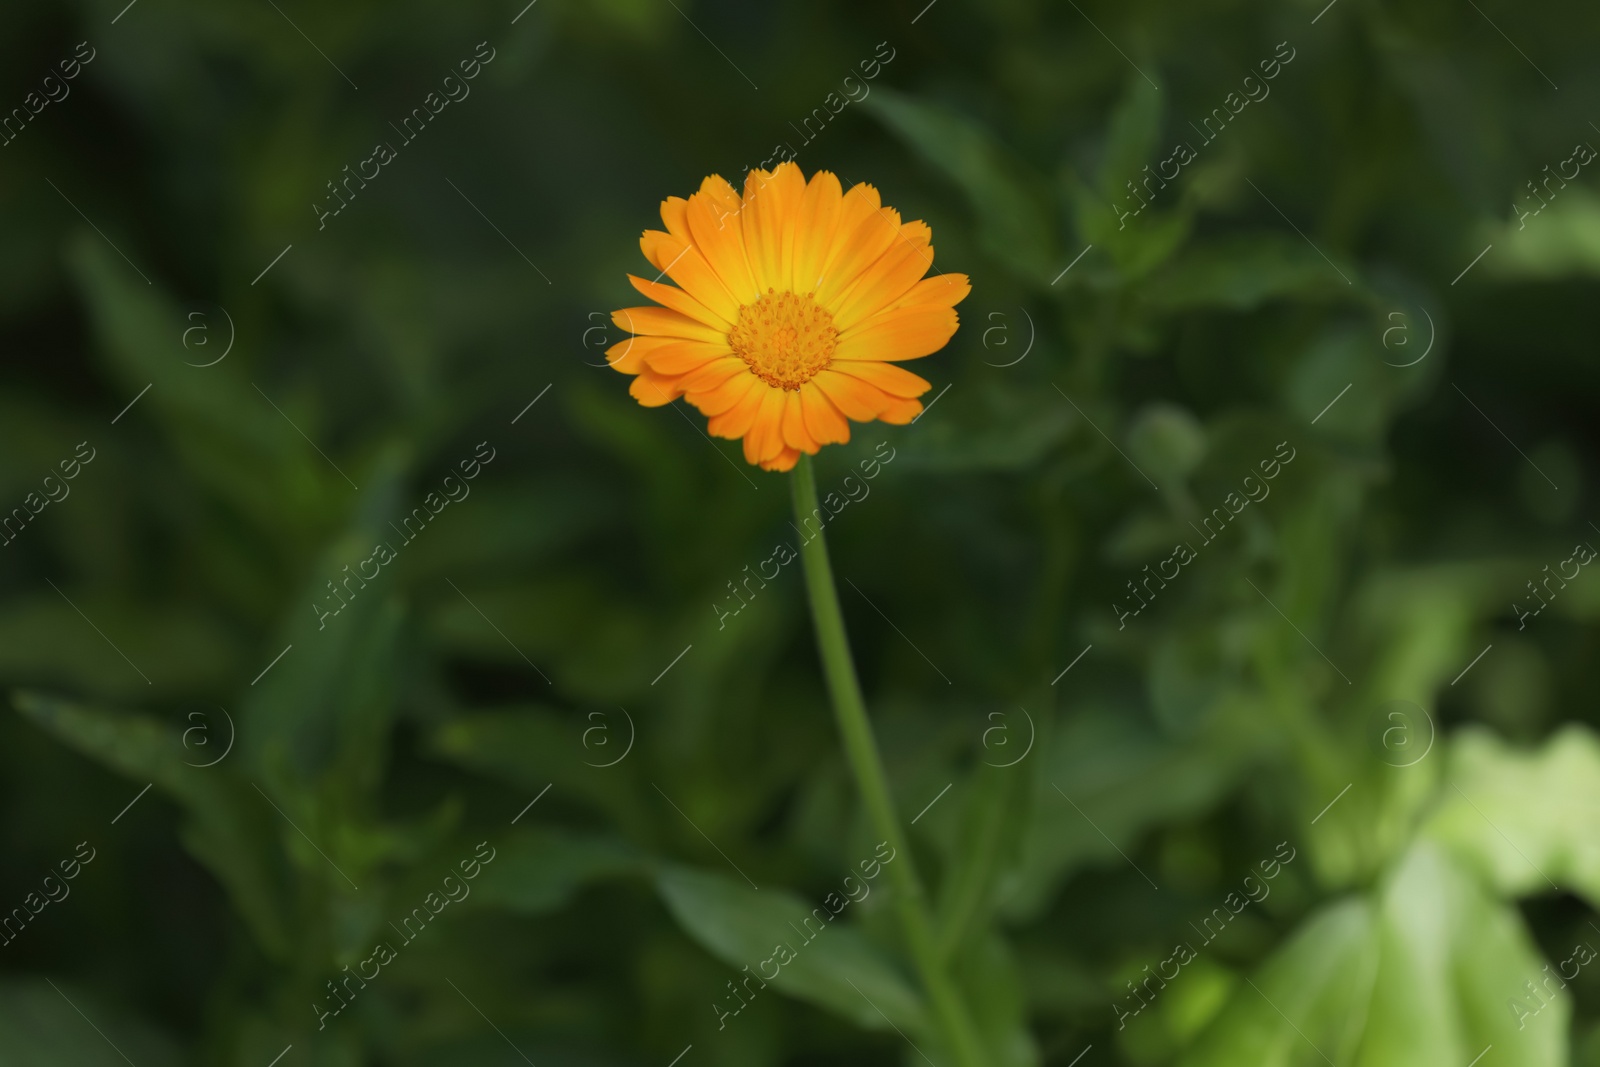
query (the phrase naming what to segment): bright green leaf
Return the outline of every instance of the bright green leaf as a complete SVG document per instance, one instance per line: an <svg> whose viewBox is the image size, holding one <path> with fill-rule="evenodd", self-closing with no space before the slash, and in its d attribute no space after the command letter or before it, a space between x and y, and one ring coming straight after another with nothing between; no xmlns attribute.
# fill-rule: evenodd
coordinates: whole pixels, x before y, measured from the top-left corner
<svg viewBox="0 0 1600 1067"><path fill-rule="evenodd" d="M756 890L720 875L682 867L669 867L658 874L658 889L680 926L708 951L738 971L735 988L744 986L746 966L750 975L778 973L768 980L775 989L831 1010L865 1028L884 1029L891 1024L916 1034L925 1031L929 1021L920 995L884 953L844 921L835 927L827 906L809 907L801 898L782 890ZM725 988L707 990L707 1001L732 1011L740 1004ZM759 977L747 987L759 993ZM792 955L781 967L778 961Z"/></svg>

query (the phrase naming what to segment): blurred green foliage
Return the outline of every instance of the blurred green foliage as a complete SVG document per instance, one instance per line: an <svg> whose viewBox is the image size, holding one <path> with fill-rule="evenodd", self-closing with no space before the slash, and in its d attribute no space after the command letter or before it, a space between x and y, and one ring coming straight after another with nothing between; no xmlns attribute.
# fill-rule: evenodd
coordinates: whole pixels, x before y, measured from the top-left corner
<svg viewBox="0 0 1600 1067"><path fill-rule="evenodd" d="M1600 932L1600 752L1591 705L1600 580L1582 572L1531 619L1534 583L1595 534L1585 488L1597 379L1591 309L1600 261L1600 199L1585 176L1520 225L1511 205L1592 130L1594 7L1360 3L779 3L649 0L386 6L95 0L14 11L1 44L4 107L17 106L85 39L96 57L2 149L0 505L36 511L0 555L0 669L16 709L0 720L0 906L25 909L0 953L0 1064L90 1065L291 1064L649 1064L691 1067L944 1061L880 884L735 1017L729 988L875 848L835 740L795 567L719 630L727 584L786 537L786 487L672 412L638 408L601 356L659 200L770 157L776 141L933 226L941 264L974 280L955 342L915 368L949 393L914 427L865 427L818 462L825 486L885 439L897 458L829 531L853 640L902 813L911 828L949 959L997 1065L1209 1064L1447 1067L1600 1063L1600 967L1552 982ZM482 40L497 58L323 230L310 205ZM1283 41L1296 59L1141 211L1130 188ZM483 443L495 460L333 618L329 588ZM496 859L335 1017L329 990L483 842ZM1296 458L1135 617L1129 586L1183 541L1284 441ZM804 144L795 126L885 41L894 52L861 101ZM80 841L99 851L57 903L30 903ZM44 479L84 441L96 452L58 500L34 509ZM1231 903L1280 843L1295 851L1258 902ZM1149 979L1179 943L1195 955L1170 982Z"/></svg>

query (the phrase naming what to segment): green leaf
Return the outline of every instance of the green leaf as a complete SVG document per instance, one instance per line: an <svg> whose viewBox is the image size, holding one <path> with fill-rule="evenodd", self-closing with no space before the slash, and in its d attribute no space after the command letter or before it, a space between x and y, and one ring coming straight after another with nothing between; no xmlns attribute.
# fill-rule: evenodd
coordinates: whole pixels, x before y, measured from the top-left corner
<svg viewBox="0 0 1600 1067"><path fill-rule="evenodd" d="M1252 309L1269 300L1295 296L1314 298L1358 295L1363 291L1349 286L1328 261L1294 234L1263 233L1231 236L1188 248L1151 277L1141 296L1144 304L1152 310L1168 314L1202 308L1217 307L1240 311Z"/></svg>
<svg viewBox="0 0 1600 1067"><path fill-rule="evenodd" d="M1064 177L1066 195L1071 205L1075 227L1081 237L1094 246L1106 250L1115 265L1114 271L1078 268L1068 280L1102 287L1141 279L1168 260L1188 238L1193 219L1192 211L1182 200L1174 201L1169 211L1157 212L1153 203L1149 213L1123 214L1137 209L1137 202L1130 206L1127 202L1131 193L1114 202L1071 174Z"/></svg>
<svg viewBox="0 0 1600 1067"><path fill-rule="evenodd" d="M644 855L621 841L552 829L530 828L497 845L494 863L469 899L479 907L501 909L526 914L537 914L562 909L579 889L590 883L609 878L643 873L649 868Z"/></svg>
<svg viewBox="0 0 1600 1067"><path fill-rule="evenodd" d="M961 825L956 845L951 851L951 866L941 882L937 924L940 953L948 958L975 932L985 928L993 910L997 886L1016 862L1027 821L1025 815L1034 784L1031 774L1021 766L1002 767L986 764L975 770L961 815ZM1007 743L1021 757L1023 749L1011 744ZM1014 736L1021 737L1020 725Z"/></svg>
<svg viewBox="0 0 1600 1067"><path fill-rule="evenodd" d="M1010 948L999 934L991 932L969 947L956 964L954 972L971 1008L974 1020L996 1067L1037 1067L1041 1060L1040 1050L1029 1029L1026 996L1022 976Z"/></svg>
<svg viewBox="0 0 1600 1067"><path fill-rule="evenodd" d="M276 840L275 815L249 788L231 778L222 766L203 768L189 765L179 734L148 718L97 710L39 694L19 693L14 699L19 712L70 747L137 782L150 782L181 804L190 818L184 832L185 845L219 878L265 951L280 958L289 956L291 943L287 903L290 893L281 855L267 843Z"/></svg>
<svg viewBox="0 0 1600 1067"><path fill-rule="evenodd" d="M1107 284L1114 279L1126 282L1143 277L1169 258L1188 237L1193 213L1186 199L1172 192L1146 203L1145 166L1155 166L1155 152L1162 119L1159 91L1142 77L1133 78L1112 119L1098 178L1087 182L1069 169L1061 177L1079 237L1104 251L1116 265L1115 274L1093 269L1079 272L1069 284ZM1141 192L1130 192L1130 184Z"/></svg>
<svg viewBox="0 0 1600 1067"><path fill-rule="evenodd" d="M703 947L731 967L741 969L734 986L760 992L760 977L746 986L744 974L769 975L776 966L777 976L768 979L774 989L830 1010L868 1029L887 1029L891 1023L909 1032L925 1032L929 1021L920 995L884 953L845 922L835 926L828 907L811 908L800 898L783 890L755 890L721 875L675 866L663 869L656 879L659 892L681 927ZM707 990L707 999L733 1011L740 1003L724 988ZM780 967L780 948L787 948L793 957Z"/></svg>
<svg viewBox="0 0 1600 1067"><path fill-rule="evenodd" d="M1376 920L1371 905L1353 898L1328 907L1309 921L1246 983L1237 986L1231 1000L1180 1063L1181 1067L1308 1067L1349 1061L1341 1058L1347 1036L1363 1016L1368 1001L1377 960ZM1205 952L1203 944L1190 946L1196 951ZM1184 979L1181 969L1174 983Z"/></svg>
<svg viewBox="0 0 1600 1067"><path fill-rule="evenodd" d="M1590 278L1600 275L1600 198L1580 186L1562 190L1560 198L1549 205L1549 211L1518 222L1512 208L1504 225L1488 231L1484 241L1491 241L1504 251L1485 259L1486 272L1498 278L1516 280L1529 279L1546 280L1570 277ZM1524 191L1519 197L1524 211L1534 208L1538 202Z"/></svg>
<svg viewBox="0 0 1600 1067"><path fill-rule="evenodd" d="M72 245L71 261L102 351L118 383L131 395L151 385L138 417L151 419L169 437L180 461L217 498L230 502L265 530L283 526L286 502L293 518L319 512L350 489L248 379L242 350L210 368L184 365L217 358L224 349L223 332L231 330L216 308L205 308L206 320L189 321L159 287L142 285L101 241L86 233ZM184 330L204 321L209 338L204 349L184 347ZM321 426L296 419L315 439ZM294 407L284 396L273 398L280 407Z"/></svg>
<svg viewBox="0 0 1600 1067"><path fill-rule="evenodd" d="M1106 149L1099 176L1099 186L1106 197L1113 199L1126 195L1126 183L1131 181L1137 186L1146 165L1154 165L1153 155L1160 132L1161 106L1158 88L1142 76L1130 77L1126 93L1112 115L1108 131Z"/></svg>
<svg viewBox="0 0 1600 1067"><path fill-rule="evenodd" d="M919 434L897 446L897 465L940 472L1018 471L1035 467L1046 456L1057 450L1075 428L1082 429L1080 416L1052 390L1014 390L991 386L966 394L964 407L952 406L919 425ZM1025 325L1017 323L1017 351L1027 343L1020 338ZM1034 352L1032 357L1042 360L1053 358L1046 352Z"/></svg>
<svg viewBox="0 0 1600 1067"><path fill-rule="evenodd" d="M1177 818L1192 818L1217 801L1264 749L1275 743L1273 731L1260 729L1260 711L1241 702L1214 712L1201 735L1176 744L1115 710L1083 714L1063 728L1040 755L1044 765L1037 785L1022 866L1003 903L1003 911L1011 919L1028 918L1045 908L1065 877L1086 866L1122 865L1149 828Z"/></svg>
<svg viewBox="0 0 1600 1067"><path fill-rule="evenodd" d="M80 687L112 699L129 701L229 686L238 675L240 648L216 617L188 605L144 603L118 596L113 598L69 586L61 590L72 602L45 586L36 594L12 595L0 609L0 671L10 678L69 677Z"/></svg>
<svg viewBox="0 0 1600 1067"><path fill-rule="evenodd" d="M1154 477L1176 483L1182 482L1199 465L1205 454L1207 442L1206 429L1190 410L1179 405L1158 401L1146 405L1133 417L1127 430L1129 451L1142 468L1152 473Z"/></svg>
<svg viewBox="0 0 1600 1067"><path fill-rule="evenodd" d="M446 580L453 580L470 594L469 576L479 573L499 585L499 574L507 567L524 567L531 561L548 557L610 521L617 521L617 508L606 489L567 480L492 482L489 477L500 472L491 466L477 483L466 483L468 495L460 501L470 509L471 521L442 523L406 550L405 583L420 589L448 588ZM507 653L511 661L522 662L492 628L484 627L495 644L484 646ZM472 610L452 592L455 603Z"/></svg>
<svg viewBox="0 0 1600 1067"><path fill-rule="evenodd" d="M1047 278L1054 250L1052 217L1025 172L985 127L942 106L879 86L863 104L889 128L961 189L976 215L979 236L985 250L1005 264L1021 263L1022 271L1040 282Z"/></svg>
<svg viewBox="0 0 1600 1067"><path fill-rule="evenodd" d="M386 758L385 744L394 707L401 661L399 643L403 616L394 569L405 563L406 542L390 525L404 494L404 456L392 448L375 465L358 507L345 530L311 560L309 573L285 607L287 613L275 640L262 651L265 674L246 686L239 716L245 757L259 774L299 786L320 780L352 811L372 804ZM381 542L396 554L391 563L378 567L376 548ZM362 578L363 564L370 561L376 577Z"/></svg>
<svg viewBox="0 0 1600 1067"><path fill-rule="evenodd" d="M40 979L12 979L0 984L0 1062L38 1067L125 1067L129 1062L145 1067L173 1067L182 1062L173 1043L146 1023L136 1019L70 983Z"/></svg>
<svg viewBox="0 0 1600 1067"><path fill-rule="evenodd" d="M1439 805L1429 820L1424 833L1443 844L1503 896L1522 896L1565 888L1581 893L1594 906L1600 906L1600 836L1593 831L1600 814L1600 742L1586 726L1570 725L1558 732L1539 751L1519 752L1482 728L1465 728L1454 739Z"/></svg>
<svg viewBox="0 0 1600 1067"><path fill-rule="evenodd" d="M512 711L480 712L461 716L439 726L429 739L429 749L435 756L519 787L537 792L552 785L564 794L579 797L611 815L632 832L649 835L653 826L643 814L636 781L630 774L626 757L612 768L591 765L618 759L627 744L622 732L628 720L619 723L613 715L606 728L606 748L584 749L584 728L599 729L588 720L573 717L572 725L564 724L560 712L534 705Z"/></svg>
<svg viewBox="0 0 1600 1067"><path fill-rule="evenodd" d="M1520 1067L1557 1067L1565 1064L1570 1000L1553 985L1552 1002L1535 1013L1541 1003L1524 991L1523 982L1541 980L1543 963L1517 911L1497 901L1438 847L1424 843L1413 849L1385 886L1379 906L1381 961L1356 1067L1459 1067L1490 1046ZM1511 1005L1524 1002L1529 1005L1519 1013Z"/></svg>
<svg viewBox="0 0 1600 1067"><path fill-rule="evenodd" d="M1272 1067L1307 1067L1326 1062L1365 1067L1460 1067L1491 1046L1508 1062L1524 1067L1559 1067L1565 1063L1570 1000L1554 979L1544 1004L1525 991L1524 983L1544 979L1543 964L1517 910L1496 900L1441 847L1424 841L1411 849L1371 897L1348 898L1318 913L1248 981L1236 987L1230 1002L1181 1061L1182 1067L1214 1067L1242 1063Z"/></svg>

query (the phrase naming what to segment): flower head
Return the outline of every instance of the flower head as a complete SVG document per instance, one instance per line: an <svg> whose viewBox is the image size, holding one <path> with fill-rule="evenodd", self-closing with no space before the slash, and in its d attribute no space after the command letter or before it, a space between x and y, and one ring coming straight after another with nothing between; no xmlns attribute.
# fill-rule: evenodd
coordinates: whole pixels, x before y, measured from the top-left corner
<svg viewBox="0 0 1600 1067"><path fill-rule="evenodd" d="M930 383L894 364L932 354L944 346L959 326L954 306L971 291L965 274L925 276L934 261L930 227L920 221L902 223L898 212L881 205L876 188L861 183L844 192L836 175L822 170L807 181L794 163L782 163L773 172L750 171L742 198L724 178L711 176L687 200L671 196L660 207L666 231L645 230L640 245L650 263L676 286L629 275L634 287L657 304L614 311L613 322L633 335L607 351L612 367L634 377L629 393L644 406L662 406L681 396L709 417L708 433L742 440L746 460L769 470L788 470L802 453L849 440L849 420L906 424L919 413Z"/></svg>

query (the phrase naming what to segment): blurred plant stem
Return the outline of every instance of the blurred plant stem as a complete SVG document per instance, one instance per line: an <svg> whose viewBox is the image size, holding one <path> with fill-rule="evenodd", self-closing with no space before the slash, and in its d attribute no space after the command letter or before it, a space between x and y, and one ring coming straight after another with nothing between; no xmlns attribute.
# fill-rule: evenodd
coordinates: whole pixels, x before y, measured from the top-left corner
<svg viewBox="0 0 1600 1067"><path fill-rule="evenodd" d="M947 1042L964 1067L983 1067L986 1059L974 1024L937 951L931 918L912 852L894 809L886 776L855 671L823 533L819 527L815 536L802 542L800 550L822 664L844 748L876 832L894 848L898 860L889 865L897 892L894 901L912 956ZM819 511L814 472L809 455L802 454L792 476L792 495L797 521L801 527Z"/></svg>

